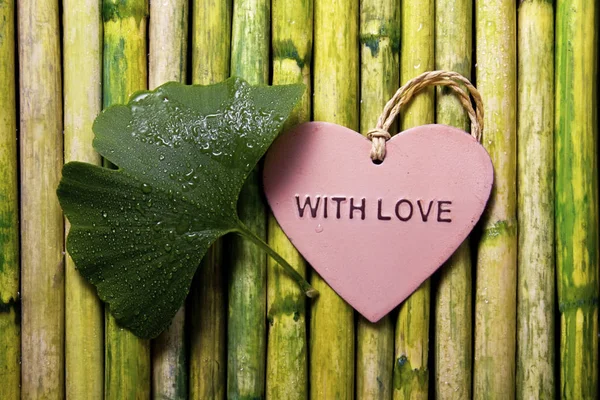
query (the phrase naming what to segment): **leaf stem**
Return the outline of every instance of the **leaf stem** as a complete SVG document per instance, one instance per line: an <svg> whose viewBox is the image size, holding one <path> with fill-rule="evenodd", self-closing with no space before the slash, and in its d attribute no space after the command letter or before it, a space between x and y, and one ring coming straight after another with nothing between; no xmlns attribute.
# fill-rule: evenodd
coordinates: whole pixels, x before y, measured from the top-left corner
<svg viewBox="0 0 600 400"><path fill-rule="evenodd" d="M307 297L314 298L318 296L319 292L310 285L291 265L272 248L263 240L243 225L241 225L240 229L235 232L249 239L253 242L275 260L290 276L300 287Z"/></svg>

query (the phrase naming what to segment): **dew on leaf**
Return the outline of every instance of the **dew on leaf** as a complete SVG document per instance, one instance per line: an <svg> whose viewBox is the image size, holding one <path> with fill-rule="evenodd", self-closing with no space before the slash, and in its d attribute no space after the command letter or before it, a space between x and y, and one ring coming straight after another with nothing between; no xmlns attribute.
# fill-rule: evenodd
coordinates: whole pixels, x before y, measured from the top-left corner
<svg viewBox="0 0 600 400"><path fill-rule="evenodd" d="M119 168L109 173L103 168L81 163L67 163L63 170L64 178L57 192L66 215L73 227L70 232L71 254L81 274L96 285L101 298L107 299L119 322L139 336L154 337L166 326L183 301L191 283L191 278L209 244L225 233L237 227L236 203L244 178L259 160L278 133L282 117L288 115L302 94L299 86L268 88L253 87L238 79L233 78L223 83L211 86L188 86L172 83L166 84L155 91L136 94L133 102L125 106L110 107L98 116L94 124L94 149ZM106 219L109 229L92 226L100 214ZM165 281L175 277L177 284Z"/></svg>
<svg viewBox="0 0 600 400"><path fill-rule="evenodd" d="M190 221L186 219L182 218L178 223L175 228L175 232L179 235L182 235L186 233L189 229L190 225Z"/></svg>

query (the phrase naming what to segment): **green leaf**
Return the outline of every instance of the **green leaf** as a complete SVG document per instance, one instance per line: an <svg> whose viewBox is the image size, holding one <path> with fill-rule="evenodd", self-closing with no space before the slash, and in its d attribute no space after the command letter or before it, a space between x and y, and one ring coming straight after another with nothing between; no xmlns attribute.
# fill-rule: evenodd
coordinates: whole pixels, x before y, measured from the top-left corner
<svg viewBox="0 0 600 400"><path fill-rule="evenodd" d="M153 338L166 328L186 297L195 271L207 249L219 237L229 232L248 233L237 216L237 200L244 181L273 141L304 90L302 85L276 86L251 86L241 79L231 78L221 83L208 86L188 86L176 83L168 83L150 92L141 92L134 95L128 104L110 107L98 116L93 126L95 135L94 148L104 157L119 167L115 170L78 162L71 162L64 166L62 179L57 191L60 203L71 224L67 248L81 274L97 287L100 298L109 304L110 310L120 324L141 338Z"/></svg>

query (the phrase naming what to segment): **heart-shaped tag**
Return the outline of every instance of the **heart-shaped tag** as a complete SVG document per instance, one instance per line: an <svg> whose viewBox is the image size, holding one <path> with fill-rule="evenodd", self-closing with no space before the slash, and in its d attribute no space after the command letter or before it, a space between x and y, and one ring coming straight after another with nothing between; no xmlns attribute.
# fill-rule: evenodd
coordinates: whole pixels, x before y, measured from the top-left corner
<svg viewBox="0 0 600 400"><path fill-rule="evenodd" d="M376 322L403 301L440 267L466 238L482 214L489 196L493 181L493 167L488 153L473 137L458 129L442 125L424 125L404 131L387 142L386 159L380 164L373 163L369 157L371 142L356 132L338 125L320 122L304 123L284 134L275 142L267 154L264 170L264 186L267 198L275 217L290 240L312 266L339 295L371 322Z"/></svg>

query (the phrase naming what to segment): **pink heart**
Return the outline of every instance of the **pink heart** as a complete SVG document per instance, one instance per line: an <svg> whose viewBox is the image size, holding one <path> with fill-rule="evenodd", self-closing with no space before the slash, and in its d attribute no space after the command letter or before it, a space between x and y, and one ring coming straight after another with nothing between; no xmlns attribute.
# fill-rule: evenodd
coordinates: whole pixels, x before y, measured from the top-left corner
<svg viewBox="0 0 600 400"><path fill-rule="evenodd" d="M264 170L264 188L273 213L287 236L313 267L338 294L370 321L376 322L403 301L442 265L466 238L482 214L489 196L493 181L493 167L488 153L473 137L458 129L442 125L426 125L404 131L388 141L385 160L377 166L369 157L371 142L356 132L338 125L320 122L304 123L284 134L274 143L267 155Z"/></svg>

